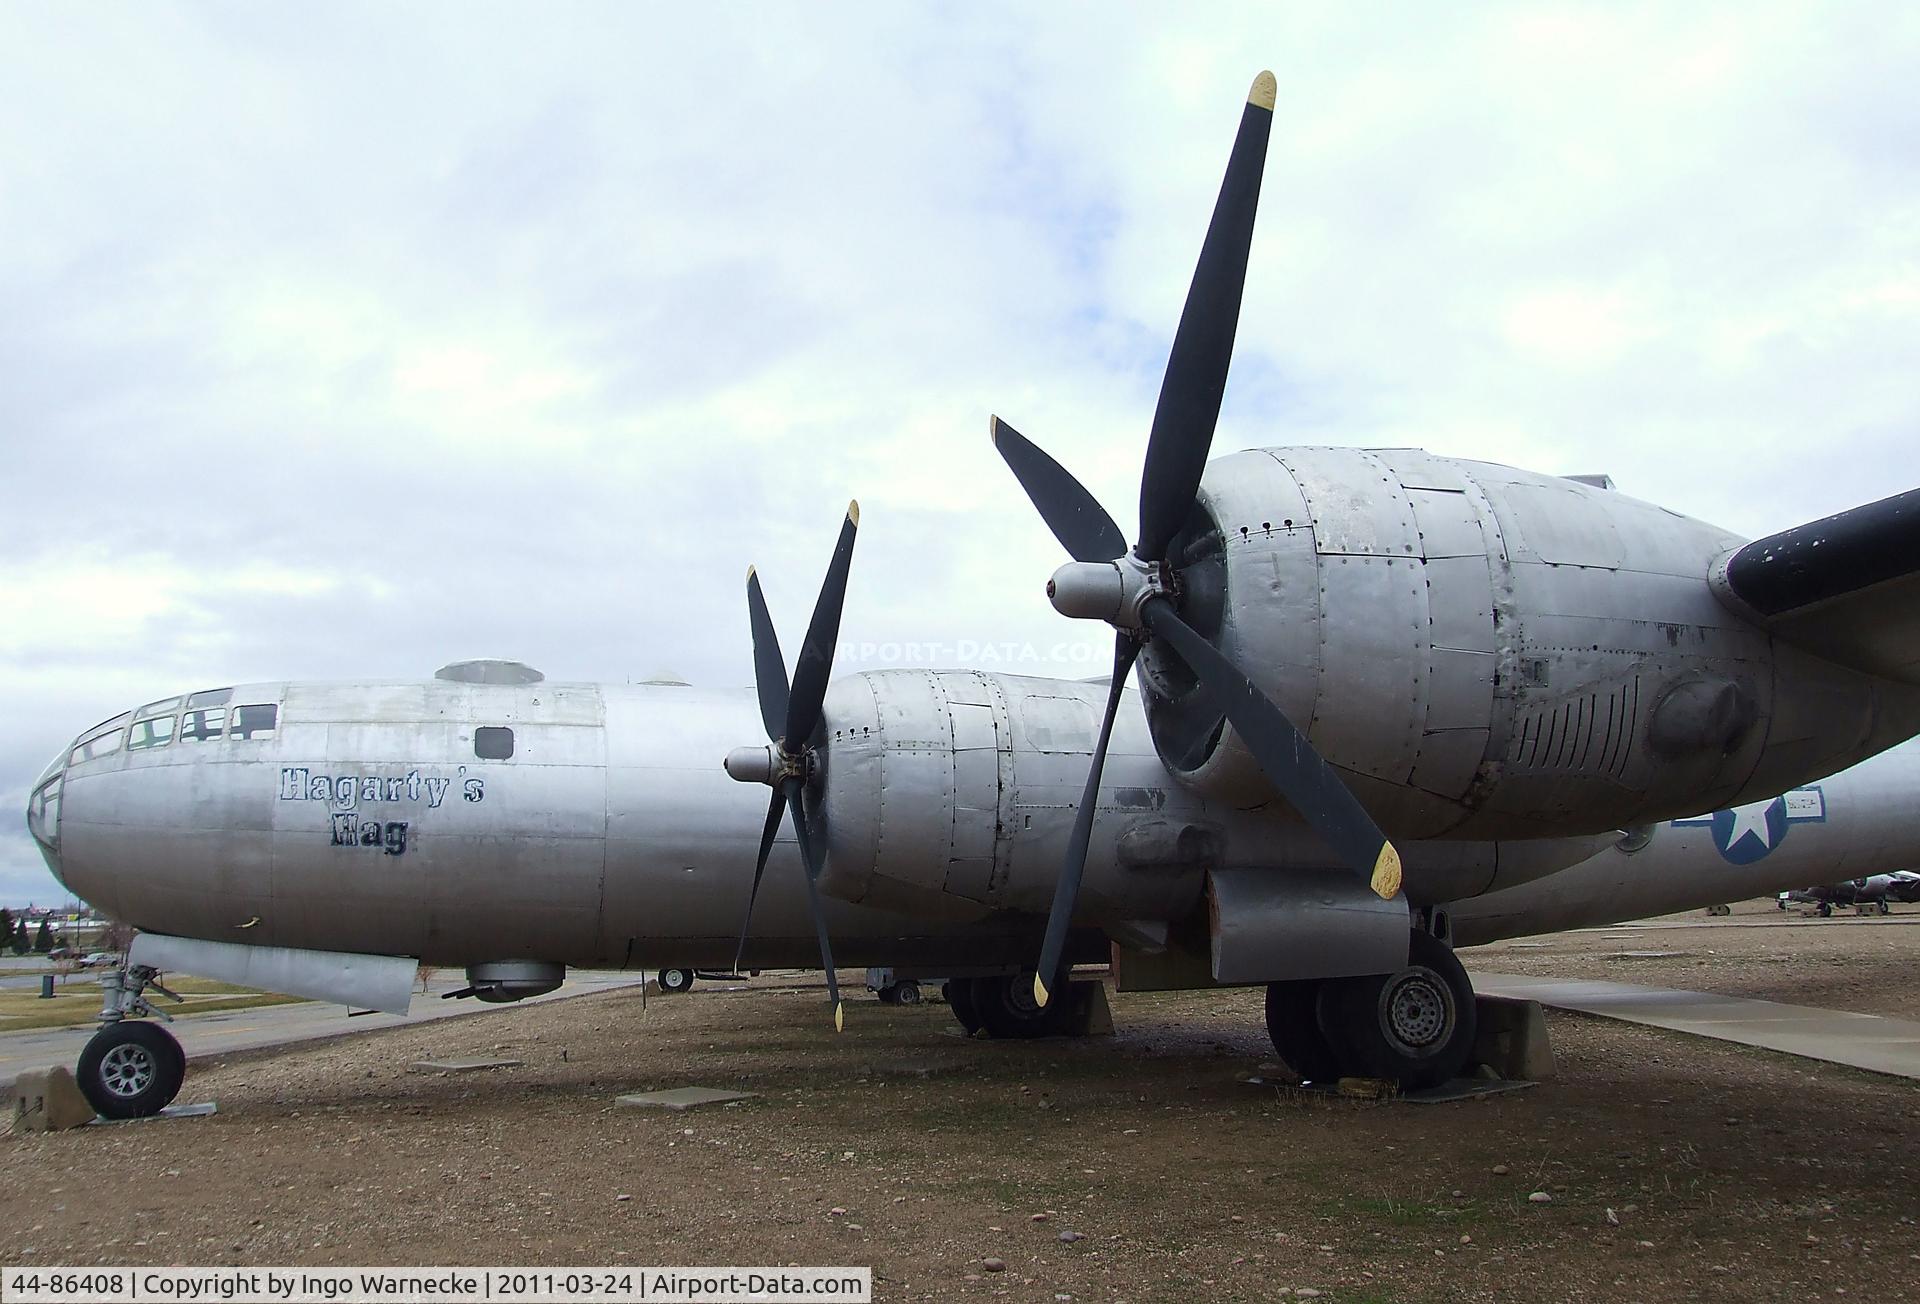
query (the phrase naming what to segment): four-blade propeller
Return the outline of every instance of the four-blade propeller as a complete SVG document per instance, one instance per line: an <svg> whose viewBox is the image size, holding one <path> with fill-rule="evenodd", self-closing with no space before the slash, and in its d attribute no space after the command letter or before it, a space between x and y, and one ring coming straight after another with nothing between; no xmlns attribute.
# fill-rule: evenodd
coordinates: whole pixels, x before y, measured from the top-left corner
<svg viewBox="0 0 1920 1304"><path fill-rule="evenodd" d="M830 943L816 882L823 867L806 822L803 797L824 705L859 520L858 503L849 507L798 658L791 683L755 569L749 568L747 586L758 698L770 746L737 749L726 758L726 771L738 780L765 782L773 788L734 964L738 971L754 905L784 809L791 818L804 866L810 911L818 938L836 1030L843 1029L844 1019Z"/></svg>
<svg viewBox="0 0 1920 1304"><path fill-rule="evenodd" d="M1178 608L1179 578L1167 551L1194 509L1220 408L1233 347L1276 91L1273 74L1263 71L1252 87L1177 330L1153 421L1140 487L1140 535L1131 550L1110 515L1069 472L996 416L991 425L993 441L1046 523L1075 561L1059 569L1047 589L1055 608L1071 617L1104 619L1118 629L1110 691L1082 799L1051 908L1035 983L1035 999L1044 1005L1057 978L1082 878L1105 758L1124 684L1146 639L1162 638L1183 661L1281 793L1383 900L1398 894L1401 876L1399 856L1337 775L1285 716L1248 678L1181 617Z"/></svg>

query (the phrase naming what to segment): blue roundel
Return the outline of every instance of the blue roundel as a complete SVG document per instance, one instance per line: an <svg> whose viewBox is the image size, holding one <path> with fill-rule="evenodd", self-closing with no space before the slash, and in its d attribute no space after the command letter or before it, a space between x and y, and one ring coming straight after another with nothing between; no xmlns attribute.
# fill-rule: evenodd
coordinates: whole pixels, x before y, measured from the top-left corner
<svg viewBox="0 0 1920 1304"><path fill-rule="evenodd" d="M1755 812L1749 807L1738 810L1722 810L1714 812L1711 818L1711 831L1716 846L1725 860L1736 865L1752 864L1765 857L1785 838L1789 826L1784 799L1776 798L1766 804L1763 812Z"/></svg>

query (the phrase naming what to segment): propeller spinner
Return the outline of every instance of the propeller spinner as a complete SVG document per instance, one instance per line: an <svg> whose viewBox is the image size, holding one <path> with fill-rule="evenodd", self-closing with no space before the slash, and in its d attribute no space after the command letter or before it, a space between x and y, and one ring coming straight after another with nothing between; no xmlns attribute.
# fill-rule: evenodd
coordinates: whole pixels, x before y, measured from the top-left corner
<svg viewBox="0 0 1920 1304"><path fill-rule="evenodd" d="M1253 83L1176 333L1154 417L1140 485L1140 529L1132 549L1106 510L1068 471L996 416L991 423L992 440L1044 520L1074 560L1058 569L1048 586L1049 599L1064 616L1107 621L1117 629L1111 691L1050 913L1035 981L1035 998L1044 1005L1059 969L1085 866L1100 780L1124 683L1147 639L1160 638L1176 652L1282 794L1383 900L1400 892L1400 857L1339 777L1270 699L1180 615L1181 578L1167 551L1197 502L1231 359L1276 94L1275 77L1263 71Z"/></svg>
<svg viewBox="0 0 1920 1304"><path fill-rule="evenodd" d="M738 748L725 759L725 768L737 781L766 783L773 788L733 967L739 968L755 901L784 810L790 815L802 857L811 916L818 938L836 1032L844 1028L844 1014L817 884L822 862L806 825L803 797L821 723L859 519L858 502L850 504L798 658L791 683L755 569L748 569L747 587L758 699L769 746Z"/></svg>

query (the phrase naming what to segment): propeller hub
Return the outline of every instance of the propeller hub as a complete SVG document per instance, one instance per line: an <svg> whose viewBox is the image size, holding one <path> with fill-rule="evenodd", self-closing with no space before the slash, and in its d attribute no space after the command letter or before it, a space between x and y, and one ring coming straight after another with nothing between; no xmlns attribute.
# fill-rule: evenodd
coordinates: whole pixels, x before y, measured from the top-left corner
<svg viewBox="0 0 1920 1304"><path fill-rule="evenodd" d="M779 768L774 746L742 746L729 752L723 762L726 773L738 782L774 785Z"/></svg>
<svg viewBox="0 0 1920 1304"><path fill-rule="evenodd" d="M724 758L723 765L729 776L742 783L758 783L777 788L791 777L806 780L809 776L810 754L808 750L788 752L780 742L764 746L748 746L734 749Z"/></svg>
<svg viewBox="0 0 1920 1304"><path fill-rule="evenodd" d="M1140 609L1153 597L1175 597L1175 581L1169 569L1157 562L1143 562L1131 552L1114 562L1070 562L1058 568L1047 584L1047 595L1058 613L1076 619L1097 619L1124 630L1139 631L1145 626Z"/></svg>

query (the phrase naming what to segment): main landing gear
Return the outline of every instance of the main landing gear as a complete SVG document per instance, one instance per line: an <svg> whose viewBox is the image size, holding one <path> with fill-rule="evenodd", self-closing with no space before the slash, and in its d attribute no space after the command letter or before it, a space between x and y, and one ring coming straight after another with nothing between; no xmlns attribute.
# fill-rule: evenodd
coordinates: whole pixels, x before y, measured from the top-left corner
<svg viewBox="0 0 1920 1304"><path fill-rule="evenodd" d="M103 1025L82 1050L76 1069L77 1083L98 1114L108 1119L128 1119L156 1115L176 1098L184 1079L185 1055L178 1041L162 1026L136 1017L143 1015L171 1021L169 1015L147 1002L144 991L149 987L177 1002L182 999L157 982L157 971L145 965L110 971L102 976L103 1004L100 1016Z"/></svg>
<svg viewBox="0 0 1920 1304"><path fill-rule="evenodd" d="M1017 974L949 979L945 986L946 999L956 1018L971 1036L983 1029L995 1039L1027 1039L1066 1034L1070 1029L1071 1012L1068 1001L1056 998L1043 1007L1036 1001L1033 989L1034 970L1025 970Z"/></svg>
<svg viewBox="0 0 1920 1304"><path fill-rule="evenodd" d="M1451 948L1423 930L1412 932L1408 966L1392 974L1272 983L1267 990L1266 1015L1269 1034L1281 1059L1305 1080L1323 1080L1345 1076L1381 1078L1397 1082L1404 1091L1437 1086L1461 1074L1467 1066L1477 1031L1476 1007L1470 981Z"/></svg>

